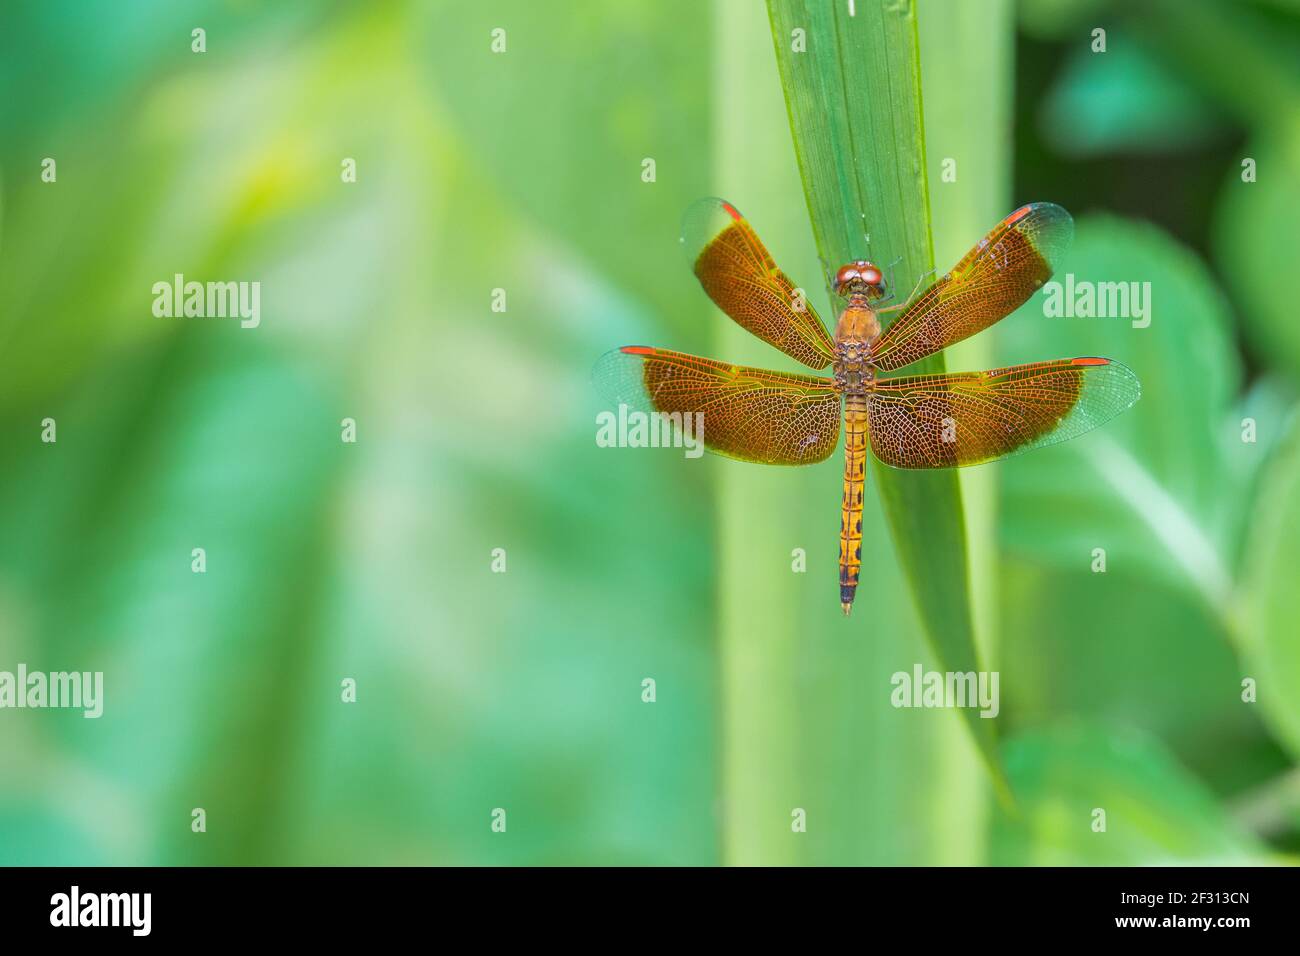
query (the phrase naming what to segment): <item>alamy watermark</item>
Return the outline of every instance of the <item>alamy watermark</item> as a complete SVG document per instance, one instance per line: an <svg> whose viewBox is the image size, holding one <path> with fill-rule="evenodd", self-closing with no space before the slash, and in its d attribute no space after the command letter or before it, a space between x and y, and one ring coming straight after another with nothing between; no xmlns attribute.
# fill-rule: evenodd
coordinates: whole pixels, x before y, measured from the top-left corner
<svg viewBox="0 0 1300 956"><path fill-rule="evenodd" d="M703 454L704 412L646 412L629 408L626 404L620 404L617 414L611 411L602 411L596 415L596 443L598 447L618 447L622 448L663 447L683 448L686 458L698 458Z"/></svg>
<svg viewBox="0 0 1300 956"><path fill-rule="evenodd" d="M926 671L918 662L911 673L900 671L892 675L891 703L896 708L912 707L935 708L980 708L980 718L995 718L1000 710L999 685L999 672L950 672Z"/></svg>
<svg viewBox="0 0 1300 956"><path fill-rule="evenodd" d="M57 708L82 709L84 718L98 718L103 714L103 672L28 671L26 663L19 663L16 672L0 670L0 708Z"/></svg>
<svg viewBox="0 0 1300 956"><path fill-rule="evenodd" d="M71 885L69 893L56 893L51 898L50 925L54 927L129 927L135 937L148 936L151 931L151 892L113 893L82 892L78 885Z"/></svg>
<svg viewBox="0 0 1300 956"><path fill-rule="evenodd" d="M1147 281L1109 282L1097 282L1076 279L1073 273L1066 273L1063 282L1052 280L1044 285L1043 311L1046 318L1119 318L1130 319L1133 328L1146 328L1151 324L1152 310L1151 283Z"/></svg>
<svg viewBox="0 0 1300 956"><path fill-rule="evenodd" d="M240 318L241 328L257 328L260 324L260 281L186 281L183 274L177 273L171 282L160 281L153 284L152 291L154 298L152 309L154 316L162 318L192 317L197 318Z"/></svg>

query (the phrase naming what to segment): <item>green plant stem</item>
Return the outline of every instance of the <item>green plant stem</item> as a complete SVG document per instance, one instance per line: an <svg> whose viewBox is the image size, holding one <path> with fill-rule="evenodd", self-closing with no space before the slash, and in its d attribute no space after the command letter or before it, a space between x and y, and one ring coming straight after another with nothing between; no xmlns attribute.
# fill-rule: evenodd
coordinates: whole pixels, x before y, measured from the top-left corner
<svg viewBox="0 0 1300 956"><path fill-rule="evenodd" d="M838 604L837 539L843 460L838 456L810 468L765 468L711 457L703 463L713 474L718 499L719 651L722 708L720 814L723 861L734 864L970 864L979 862L979 778L969 737L950 713L901 710L891 705L891 675L920 661L932 668L913 603L898 564L886 555L888 534L878 500L869 495L864 512L864 539L875 543L869 579L852 618L844 618ZM804 206L767 24L743 0L718 4L719 59L714 84L715 182L701 189L732 199L754 225L783 269L809 290L810 300L825 318L830 312L815 286L820 266ZM709 321L717 332L709 354L746 364L795 370L785 357L713 311ZM806 572L793 569L795 549L806 553ZM806 813L806 832L793 828L795 810Z"/></svg>
<svg viewBox="0 0 1300 956"><path fill-rule="evenodd" d="M930 0L918 7L926 145L935 260L940 269L958 261L981 235L1017 204L1010 197L1011 106L1013 98L1014 19L1010 0L988 0L977 5L956 0ZM977 643L984 664L997 669L997 524L998 468L966 468L958 471L966 520L971 593ZM950 742L932 775L939 788L972 795L947 818L953 827L946 844L972 843L965 855L983 860L983 795L964 785L979 770L967 739ZM996 359L993 334L975 336L946 350L948 365L957 370L975 370L1007 364ZM960 862L962 855L954 852L952 862ZM982 42L969 41L978 34Z"/></svg>
<svg viewBox="0 0 1300 956"><path fill-rule="evenodd" d="M933 265L916 14L913 5L902 0L858 0L853 5L802 0L769 0L769 16L795 146L823 272L828 278L839 264L861 257L896 264L894 274L914 278L930 271ZM951 471L907 472L877 466L875 479L888 521L897 562L902 567L940 670L979 671L967 561L965 518L959 478ZM969 709L962 710L1001 796L1009 799L991 724ZM910 373L943 372L945 360L938 354L908 369ZM793 49L795 30L805 31L806 52Z"/></svg>

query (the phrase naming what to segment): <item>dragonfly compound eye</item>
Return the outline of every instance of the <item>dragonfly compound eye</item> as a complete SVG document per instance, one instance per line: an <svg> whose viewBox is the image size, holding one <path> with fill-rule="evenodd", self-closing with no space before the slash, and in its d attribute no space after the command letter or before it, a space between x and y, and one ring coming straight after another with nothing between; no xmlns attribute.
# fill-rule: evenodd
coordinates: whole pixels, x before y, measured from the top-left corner
<svg viewBox="0 0 1300 956"><path fill-rule="evenodd" d="M853 286L861 277L856 263L851 263L840 268L836 274L835 281L835 290L839 295L853 290Z"/></svg>

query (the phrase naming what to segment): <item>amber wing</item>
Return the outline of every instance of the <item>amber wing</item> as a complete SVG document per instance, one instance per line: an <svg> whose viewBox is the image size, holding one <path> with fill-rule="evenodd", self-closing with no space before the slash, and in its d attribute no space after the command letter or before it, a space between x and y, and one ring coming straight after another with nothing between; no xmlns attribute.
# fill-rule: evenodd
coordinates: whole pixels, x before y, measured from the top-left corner
<svg viewBox="0 0 1300 956"><path fill-rule="evenodd" d="M1076 358L1030 364L981 372L903 377L880 380L868 398L869 435L873 454L885 464L906 469L940 468L977 464L1074 438L1106 422L1134 404L1140 396L1140 385L1134 373L1123 365L1101 358Z"/></svg>
<svg viewBox="0 0 1300 956"><path fill-rule="evenodd" d="M992 325L1019 307L1051 276L1073 237L1073 223L1068 211L1050 202L1025 205L1004 219L947 274L928 288L872 345L872 361L882 371L902 368Z"/></svg>
<svg viewBox="0 0 1300 956"><path fill-rule="evenodd" d="M683 224L682 241L704 290L722 310L748 331L813 369L826 368L835 357L833 341L812 306L778 267L745 218L726 200L710 198L697 201L688 209Z"/></svg>
<svg viewBox="0 0 1300 956"><path fill-rule="evenodd" d="M702 413L704 447L713 452L745 461L790 465L811 464L825 459L837 446L842 405L832 380L806 375L794 375L735 365L678 352L642 347L628 347L605 354L598 362L592 376L598 389L612 402L645 412Z"/></svg>

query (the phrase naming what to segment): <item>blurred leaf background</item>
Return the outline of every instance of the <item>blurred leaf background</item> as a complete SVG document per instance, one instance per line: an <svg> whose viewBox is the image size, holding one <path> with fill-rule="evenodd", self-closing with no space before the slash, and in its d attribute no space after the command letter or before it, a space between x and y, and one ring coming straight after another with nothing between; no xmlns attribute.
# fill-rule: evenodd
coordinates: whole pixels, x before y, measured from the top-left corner
<svg viewBox="0 0 1300 956"><path fill-rule="evenodd" d="M890 707L891 674L931 660L872 493L866 517L877 542L854 617L839 616L834 563L840 459L791 471L596 445L591 362L611 346L642 342L786 369L782 356L733 330L699 290L675 244L680 213L698 195L723 194L745 211L786 271L814 291L821 275L795 162L766 12L760 0L582 5L562 15L536 3L66 3L0 8L0 669L103 670L106 713L0 710L0 863L171 864L1193 863L1290 861L1300 849L1300 663L1294 583L1300 566L1300 329L1281 283L1294 269L1294 224L1300 214L1300 14L1290 2L1044 0L992 3L979 32L953 36L962 3L918 3L934 252L941 269L1019 202L1051 199L1076 214L1077 243L1061 272L1099 281L1150 281L1153 321L1045 318L1038 299L947 361L955 369L1097 353L1123 360L1143 379L1143 401L1100 433L962 475L983 651L1002 675L998 738L1020 813L1003 812L957 714ZM172 277L262 281L262 326L152 316L152 283ZM963 96L1006 97L993 129L963 129ZM208 551L207 574L190 573L193 547ZM341 419L358 421L358 442L340 442ZM808 811L808 833L790 832L794 807ZM207 810L207 833L190 832L192 808ZM807 573L791 573L791 549L807 550ZM943 157L958 158L957 182L940 179ZM202 26L209 52L191 53L191 29ZM345 677L358 681L357 703L339 701ZM57 159L57 183L40 181L43 158ZM340 181L343 158L356 158L358 182ZM57 420L58 443L39 440L45 417ZM492 549L506 549L507 573L491 573Z"/></svg>

